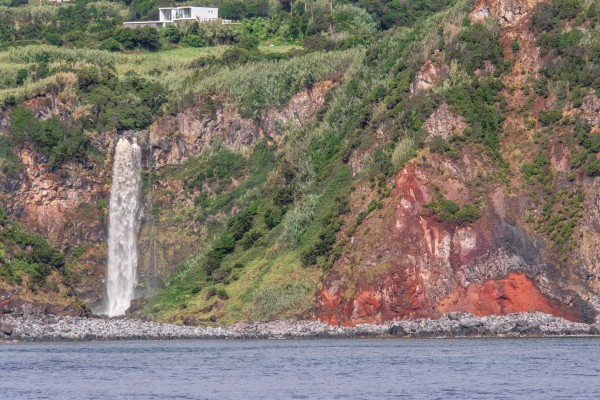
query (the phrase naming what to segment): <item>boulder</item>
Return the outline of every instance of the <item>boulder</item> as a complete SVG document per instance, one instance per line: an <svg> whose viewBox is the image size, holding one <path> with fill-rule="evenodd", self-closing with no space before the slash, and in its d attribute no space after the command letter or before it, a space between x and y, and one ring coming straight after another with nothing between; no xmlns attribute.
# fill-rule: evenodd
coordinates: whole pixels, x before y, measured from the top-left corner
<svg viewBox="0 0 600 400"><path fill-rule="evenodd" d="M406 333L405 329L400 325L395 325L391 327L389 331L390 334L396 336L404 336Z"/></svg>
<svg viewBox="0 0 600 400"><path fill-rule="evenodd" d="M129 307L126 312L127 314L132 313L134 313L140 311L146 306L147 302L147 300L143 298L138 298L132 300Z"/></svg>
<svg viewBox="0 0 600 400"><path fill-rule="evenodd" d="M2 321L0 321L0 332L4 333L5 335L9 336L12 334L13 330L13 329L12 325Z"/></svg>

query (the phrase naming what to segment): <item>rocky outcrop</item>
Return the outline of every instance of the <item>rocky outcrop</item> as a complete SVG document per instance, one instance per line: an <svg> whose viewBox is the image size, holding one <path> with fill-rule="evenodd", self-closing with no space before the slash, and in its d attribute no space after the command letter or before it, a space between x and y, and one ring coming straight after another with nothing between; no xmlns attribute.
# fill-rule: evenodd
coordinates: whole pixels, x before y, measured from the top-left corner
<svg viewBox="0 0 600 400"><path fill-rule="evenodd" d="M543 242L527 234L512 215L521 206L497 189L482 208L482 214L478 222L471 225L459 226L434 219L423 206L434 199L430 187L437 184L445 197L463 204L471 199L464 182L477 176L485 166L477 166L475 157L464 157L462 161L451 162L439 159L439 167L422 169L415 163L410 164L397 176L394 190L382 209L369 216L346 247L341 257L319 290L316 312L317 317L332 324L380 323L389 320L423 318L437 318L450 311L466 311L478 315L499 314L532 310L550 313L576 321L592 321L595 314L576 293L564 290L558 280L551 260L544 258ZM446 176L438 177L430 171L443 167Z"/></svg>
<svg viewBox="0 0 600 400"><path fill-rule="evenodd" d="M600 127L600 98L594 95L589 95L584 97L583 102L581 106L581 110L583 118L593 127Z"/></svg>
<svg viewBox="0 0 600 400"><path fill-rule="evenodd" d="M499 21L501 26L510 26L515 25L524 19L530 12L535 4L542 0L477 0L471 13L471 20L474 22L482 22L491 15Z"/></svg>
<svg viewBox="0 0 600 400"><path fill-rule="evenodd" d="M21 224L30 230L41 234L53 245L62 249L78 246L85 243L101 241L104 235L102 221L104 210L97 202L108 197L109 189L107 185L109 178L104 164L87 168L81 164L69 163L59 171L52 171L46 167L44 159L34 152L26 148L18 154L24 166L23 178L15 191L7 196L6 204L10 213L18 217Z"/></svg>
<svg viewBox="0 0 600 400"><path fill-rule="evenodd" d="M58 316L63 316L82 317L86 315L86 310L80 306L64 300L62 304L34 302L36 301L29 301L19 298L18 293L12 293L8 291L0 289L0 318L7 315L14 317L41 317L49 315Z"/></svg>
<svg viewBox="0 0 600 400"><path fill-rule="evenodd" d="M432 135L439 136L445 139L451 138L450 136L462 134L466 126L464 119L459 115L452 111L446 103L443 103L427 120L422 127Z"/></svg>
<svg viewBox="0 0 600 400"><path fill-rule="evenodd" d="M149 144L152 149L152 156L155 168L160 169L166 165L181 164L191 157L201 154L216 139L232 149L248 154L257 140L264 138L270 141L277 141L290 126L302 126L312 118L324 103L328 92L335 86L336 82L332 81L323 81L308 89L294 95L287 106L281 110L273 109L263 112L258 121L242 117L232 105L227 104L226 99L218 98L212 100L224 103L213 112L206 114L201 112L202 105L184 111L174 116L168 116L159 120L149 128Z"/></svg>
<svg viewBox="0 0 600 400"><path fill-rule="evenodd" d="M413 80L410 86L410 93L413 94L428 90L437 83L441 81L447 72L445 69L438 68L434 63L428 60L420 69Z"/></svg>

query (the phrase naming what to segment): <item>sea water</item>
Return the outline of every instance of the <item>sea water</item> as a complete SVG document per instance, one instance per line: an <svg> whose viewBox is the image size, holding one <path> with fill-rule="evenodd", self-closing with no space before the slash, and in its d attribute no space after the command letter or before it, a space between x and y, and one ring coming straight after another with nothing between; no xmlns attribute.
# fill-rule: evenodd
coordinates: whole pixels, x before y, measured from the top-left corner
<svg viewBox="0 0 600 400"><path fill-rule="evenodd" d="M394 339L267 340L141 341L21 344L0 344L0 398L7 399L340 399L600 399L600 338L546 338L542 339Z"/></svg>

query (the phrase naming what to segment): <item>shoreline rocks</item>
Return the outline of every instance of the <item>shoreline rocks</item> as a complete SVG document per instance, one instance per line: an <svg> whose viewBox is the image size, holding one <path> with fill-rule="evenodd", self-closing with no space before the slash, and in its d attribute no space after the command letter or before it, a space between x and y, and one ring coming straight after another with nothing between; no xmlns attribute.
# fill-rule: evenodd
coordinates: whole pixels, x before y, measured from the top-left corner
<svg viewBox="0 0 600 400"><path fill-rule="evenodd" d="M529 312L497 316L477 317L470 314L452 313L437 320L423 319L386 322L382 324L362 324L352 327L333 326L320 321L277 321L261 323L240 323L223 327L210 327L182 326L124 318L116 319L88 318L64 316L17 316L5 315L0 321L0 341L19 341L28 342L61 341L189 339L265 339L320 338L380 338L384 337L409 338L496 337L544 336L581 336L600 335L600 324L591 325L573 322L547 314L536 312Z"/></svg>

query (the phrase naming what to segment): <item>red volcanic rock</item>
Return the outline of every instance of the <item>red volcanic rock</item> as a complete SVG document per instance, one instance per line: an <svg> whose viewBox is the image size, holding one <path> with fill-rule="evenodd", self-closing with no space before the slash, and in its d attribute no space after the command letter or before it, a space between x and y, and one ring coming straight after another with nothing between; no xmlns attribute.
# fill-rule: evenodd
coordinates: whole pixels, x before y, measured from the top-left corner
<svg viewBox="0 0 600 400"><path fill-rule="evenodd" d="M572 311L563 306L558 305L544 296L529 278L524 273L512 273L503 279L485 281L480 285L474 283L468 286L466 290L461 288L454 292L445 300L440 303L439 309L443 312L459 311L473 314L477 316L494 315L503 315L518 312L537 311L555 315L574 321L581 321L581 318Z"/></svg>
<svg viewBox="0 0 600 400"><path fill-rule="evenodd" d="M343 254L326 277L318 292L315 314L317 318L334 325L354 325L360 323L379 323L391 320L426 318L436 319L452 311L468 312L479 316L504 314L534 310L578 321L590 318L574 293L563 292L553 278L552 266L543 263L540 243L526 234L514 220L506 220L512 206L501 188L493 189L487 203L481 207L481 218L469 227L436 220L423 206L434 198L429 189L431 184L436 185L444 196L463 205L471 200L464 181L476 178L478 172L471 164L461 161L452 162L443 160L446 171L457 171L440 179L427 170L413 163L408 165L397 175L395 188L380 210L376 210L366 218L344 249ZM533 281L527 276L535 276L537 280Z"/></svg>

